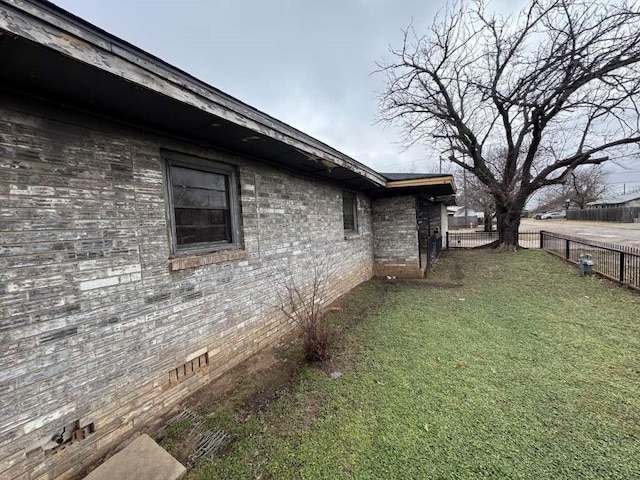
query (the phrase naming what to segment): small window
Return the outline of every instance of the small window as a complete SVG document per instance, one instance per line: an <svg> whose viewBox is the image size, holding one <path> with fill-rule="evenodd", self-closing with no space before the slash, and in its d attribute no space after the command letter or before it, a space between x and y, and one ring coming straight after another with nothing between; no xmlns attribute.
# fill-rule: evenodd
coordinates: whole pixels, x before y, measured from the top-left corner
<svg viewBox="0 0 640 480"><path fill-rule="evenodd" d="M239 230L238 199L236 183L236 172L234 166L209 161L174 153L166 153L167 182L170 207L173 253L197 250L213 250L238 245Z"/></svg>
<svg viewBox="0 0 640 480"><path fill-rule="evenodd" d="M357 221L357 198L355 193L347 191L343 191L343 216L344 228L345 232L350 233L356 233L358 228Z"/></svg>

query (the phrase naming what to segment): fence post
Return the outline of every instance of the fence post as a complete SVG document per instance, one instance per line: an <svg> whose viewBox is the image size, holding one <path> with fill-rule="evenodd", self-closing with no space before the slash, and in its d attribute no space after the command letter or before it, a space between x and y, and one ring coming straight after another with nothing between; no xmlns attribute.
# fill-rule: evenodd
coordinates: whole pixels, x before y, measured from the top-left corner
<svg viewBox="0 0 640 480"><path fill-rule="evenodd" d="M543 237L544 231L541 230L539 233L540 249L544 249L544 235Z"/></svg>
<svg viewBox="0 0 640 480"><path fill-rule="evenodd" d="M566 239L568 240L565 240L565 259L568 260L569 260L570 256L570 240Z"/></svg>
<svg viewBox="0 0 640 480"><path fill-rule="evenodd" d="M447 231L446 234L446 248L448 251L449 247L449 231Z"/></svg>
<svg viewBox="0 0 640 480"><path fill-rule="evenodd" d="M624 276L625 264L625 253L621 251L620 254L620 264L619 281L624 284L624 280L625 274Z"/></svg>

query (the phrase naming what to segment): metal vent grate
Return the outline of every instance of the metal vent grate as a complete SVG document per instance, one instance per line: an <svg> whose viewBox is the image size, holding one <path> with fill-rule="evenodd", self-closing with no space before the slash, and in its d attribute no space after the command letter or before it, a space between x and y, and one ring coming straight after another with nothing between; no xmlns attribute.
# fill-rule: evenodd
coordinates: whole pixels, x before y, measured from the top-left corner
<svg viewBox="0 0 640 480"><path fill-rule="evenodd" d="M196 450L193 455L192 461L194 465L201 460L210 458L217 452L230 440L230 436L222 430L216 430L214 431L207 430L200 432Z"/></svg>
<svg viewBox="0 0 640 480"><path fill-rule="evenodd" d="M167 437L166 427L173 424L188 423L189 427L188 432L184 434L185 442L193 445L192 452L189 457L186 467L190 469L194 468L201 460L209 459L232 440L232 436L220 429L212 429L206 427L204 418L187 409L181 412L169 420L166 425L159 429L154 436L155 440L161 445Z"/></svg>

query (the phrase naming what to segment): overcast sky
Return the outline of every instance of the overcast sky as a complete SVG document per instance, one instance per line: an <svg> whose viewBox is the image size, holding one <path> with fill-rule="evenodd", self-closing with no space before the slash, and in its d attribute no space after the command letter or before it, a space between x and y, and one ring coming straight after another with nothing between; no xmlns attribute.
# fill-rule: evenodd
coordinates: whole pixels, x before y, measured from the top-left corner
<svg viewBox="0 0 640 480"><path fill-rule="evenodd" d="M445 0L216 0L53 0L57 5L270 115L295 127L379 171L438 171L438 153L421 146L403 150L397 130L375 123L378 93L384 86L384 75L374 73L377 61L385 57L389 45L398 46L402 40L401 30L412 22L418 31L427 29L437 11L443 7ZM507 13L523 4L523 0L493 0L493 7ZM610 181L636 180L632 187L640 187L640 177L615 174Z"/></svg>

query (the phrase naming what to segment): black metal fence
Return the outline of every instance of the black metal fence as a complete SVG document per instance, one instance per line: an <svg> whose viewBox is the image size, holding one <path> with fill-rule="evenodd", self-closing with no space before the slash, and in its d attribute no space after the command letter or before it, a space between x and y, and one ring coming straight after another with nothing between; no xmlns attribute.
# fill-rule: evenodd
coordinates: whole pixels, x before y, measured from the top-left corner
<svg viewBox="0 0 640 480"><path fill-rule="evenodd" d="M544 250L576 264L582 254L592 254L594 265L592 270L608 278L634 288L640 289L640 248L594 241L556 234L550 232L540 231L540 244Z"/></svg>
<svg viewBox="0 0 640 480"><path fill-rule="evenodd" d="M640 217L640 207L610 207L610 208L578 209L573 209L567 210L567 220L599 221L610 222L631 223Z"/></svg>
<svg viewBox="0 0 640 480"><path fill-rule="evenodd" d="M519 245L528 248L541 248L550 253L576 264L582 254L591 254L594 263L593 270L599 274L613 280L636 289L640 289L640 248L616 244L594 241L543 231L524 231L519 233ZM445 243L446 249L467 248L479 248L498 240L498 232L447 232Z"/></svg>
<svg viewBox="0 0 640 480"><path fill-rule="evenodd" d="M498 231L490 232L479 231L473 232L462 232L448 231L446 234L446 249L461 248L479 248L490 244L499 239ZM520 231L518 241L521 246L528 248L540 248L540 231Z"/></svg>

